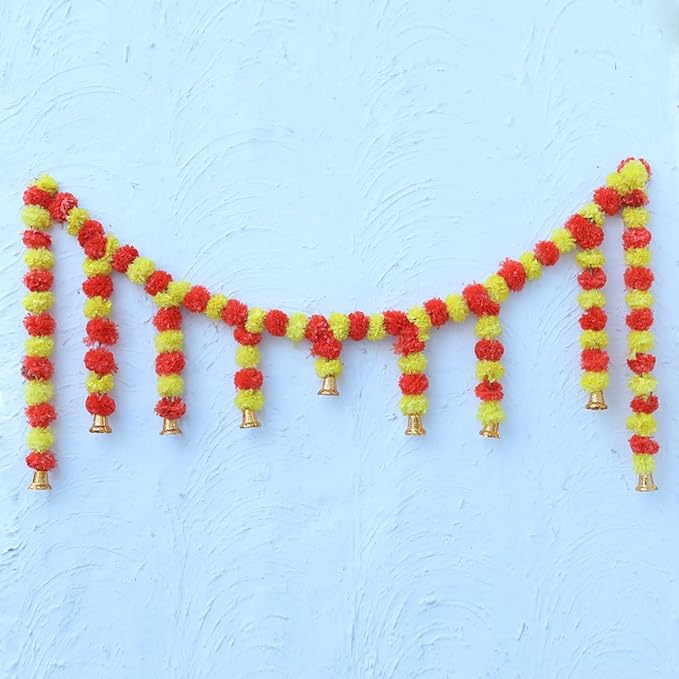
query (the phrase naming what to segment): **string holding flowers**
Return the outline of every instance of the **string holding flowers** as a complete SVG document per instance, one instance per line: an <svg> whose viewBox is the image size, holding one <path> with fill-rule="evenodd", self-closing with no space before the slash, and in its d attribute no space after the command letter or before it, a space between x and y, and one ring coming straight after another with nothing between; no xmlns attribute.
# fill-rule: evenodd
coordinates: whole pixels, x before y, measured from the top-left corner
<svg viewBox="0 0 679 679"><path fill-rule="evenodd" d="M582 386L589 395L587 409L606 409L604 391L608 384L604 257L600 249L605 218L623 212L628 314L630 386L633 396L628 423L634 468L639 477L637 491L656 490L652 474L659 446L655 440L656 380L653 374L652 297L646 184L651 176L646 161L629 158L594 192L593 200L568 218L564 226L516 259L506 259L484 282L467 285L461 292L433 298L409 309L369 313L361 311L308 314L255 307L187 281L177 281L130 245L122 245L82 208L72 193L59 193L56 181L44 174L25 191L23 213L27 295L25 299L27 340L22 370L26 383L26 415L29 423L27 464L34 470L33 489L49 489L47 474L57 463L52 451L54 436L49 425L56 417L50 357L53 349L54 320L50 314L53 258L48 230L53 221L63 223L83 248L87 323L85 365L88 370L86 408L94 417L90 432L109 433L115 402L111 394L117 367L112 350L119 336L112 314L113 270L145 289L155 302L156 356L155 366L159 397L154 410L164 420L160 434L181 434L179 421L185 414L183 312L190 311L231 327L236 345L235 404L241 412L241 429L259 428L264 401L260 349L266 336L309 342L317 376L321 379L320 396L339 396L338 380L343 370L341 355L344 342L392 339L399 366L400 408L407 420L406 435L425 435L423 418L429 409L426 346L434 329L464 321L470 313L476 318L477 395L482 437L499 439L504 410L502 325L499 316L503 304L567 253L578 249L582 342Z"/></svg>

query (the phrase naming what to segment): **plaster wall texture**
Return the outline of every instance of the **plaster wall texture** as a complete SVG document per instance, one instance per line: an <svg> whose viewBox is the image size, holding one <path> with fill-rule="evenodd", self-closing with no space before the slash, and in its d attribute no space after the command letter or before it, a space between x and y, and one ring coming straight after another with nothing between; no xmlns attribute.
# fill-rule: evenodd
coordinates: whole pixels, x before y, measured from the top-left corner
<svg viewBox="0 0 679 679"><path fill-rule="evenodd" d="M677 148L679 4L667 0L529 0L519 3L380 0L148 2L4 0L0 13L0 677L66 679L167 677L184 679L495 678L676 678L679 665L679 475L677 371L679 367ZM20 206L22 187L47 170L107 227L172 273L254 304L303 311L404 308L487 277L501 260L547 236L630 154L650 160L660 392L658 494L636 495L626 440L627 388L620 221L608 224L611 383L607 413L585 412L580 388L576 266L568 257L505 306L506 422L500 442L480 439L475 419L473 323L437 331L430 344L430 407L425 438L404 437L395 360L388 343L347 346L339 399L319 398L308 347L270 339L262 347L266 398L262 429L243 432L232 403L233 343L228 330L192 316L187 322L186 416L182 438L159 438L154 401L152 303L135 287L119 278L114 309L121 333L113 436L91 437L83 404L81 251L67 233L55 228L59 468L50 494L27 493L23 420Z"/></svg>

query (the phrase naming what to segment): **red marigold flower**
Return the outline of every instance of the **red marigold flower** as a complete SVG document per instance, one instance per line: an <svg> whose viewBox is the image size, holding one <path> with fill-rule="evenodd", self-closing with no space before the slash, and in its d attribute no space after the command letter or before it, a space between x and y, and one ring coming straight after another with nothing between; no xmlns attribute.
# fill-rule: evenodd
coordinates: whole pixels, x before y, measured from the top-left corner
<svg viewBox="0 0 679 679"><path fill-rule="evenodd" d="M349 335L353 340L358 341L362 340L366 337L369 327L369 318L362 311L354 311L348 315L350 322L350 328Z"/></svg>
<svg viewBox="0 0 679 679"><path fill-rule="evenodd" d="M251 333L247 331L243 326L239 326L234 329L234 338L239 344L244 345L256 345L260 343L262 338L261 333Z"/></svg>
<svg viewBox="0 0 679 679"><path fill-rule="evenodd" d="M647 291L652 285L654 280L654 276L651 270L645 267L628 267L624 273L624 279L626 288Z"/></svg>
<svg viewBox="0 0 679 679"><path fill-rule="evenodd" d="M107 394L93 394L88 395L85 402L86 409L90 414L94 415L109 416L115 412L115 402L113 398Z"/></svg>
<svg viewBox="0 0 679 679"><path fill-rule="evenodd" d="M596 189L593 196L594 202L608 215L615 215L620 210L622 203L621 197L618 191L611 187L604 186Z"/></svg>
<svg viewBox="0 0 679 679"><path fill-rule="evenodd" d="M403 394L410 395L416 395L424 393L428 388L429 384L427 376L422 373L415 373L411 374L402 374L399 379L399 385Z"/></svg>
<svg viewBox="0 0 679 679"><path fill-rule="evenodd" d="M649 308L633 309L626 317L627 324L630 329L640 331L647 330L652 326L654 318L652 309Z"/></svg>
<svg viewBox="0 0 679 679"><path fill-rule="evenodd" d="M137 249L131 245L123 245L114 253L112 260L112 266L114 270L121 273L125 273L130 263L136 259L139 255Z"/></svg>
<svg viewBox="0 0 679 679"><path fill-rule="evenodd" d="M649 395L647 396L637 396L632 399L630 403L630 407L633 412L650 414L656 411L658 407L658 398L654 395Z"/></svg>
<svg viewBox="0 0 679 679"><path fill-rule="evenodd" d="M154 327L160 332L168 330L176 330L181 329L182 321L182 315L180 309L177 307L166 307L158 310L154 316L153 321Z"/></svg>
<svg viewBox="0 0 679 679"><path fill-rule="evenodd" d="M640 207L648 203L648 197L645 191L639 189L635 189L623 195L623 201L624 205L632 207Z"/></svg>
<svg viewBox="0 0 679 679"><path fill-rule="evenodd" d="M327 320L324 316L317 314L310 317L307 323L305 334L307 340L313 343L317 342L329 333L329 325Z"/></svg>
<svg viewBox="0 0 679 679"><path fill-rule="evenodd" d="M70 210L78 205L77 199L71 193L57 193L52 200L48 208L51 216L55 221L62 222L66 220Z"/></svg>
<svg viewBox="0 0 679 679"><path fill-rule="evenodd" d="M175 351L173 352L163 352L157 355L155 361L155 369L157 374L160 375L176 374L181 373L185 366L185 358L183 352L179 351Z"/></svg>
<svg viewBox="0 0 679 679"><path fill-rule="evenodd" d="M53 366L50 360L45 357L27 356L23 358L22 367L22 376L26 379L32 379L45 380L50 379L53 373Z"/></svg>
<svg viewBox="0 0 679 679"><path fill-rule="evenodd" d="M42 452L33 451L26 456L25 460L27 465L31 468L37 471L49 471L56 467L56 460L54 456L50 451Z"/></svg>
<svg viewBox="0 0 679 679"><path fill-rule="evenodd" d="M424 302L424 307L428 314L434 327L441 327L449 320L449 316L447 307L444 301L438 298L434 298Z"/></svg>
<svg viewBox="0 0 679 679"><path fill-rule="evenodd" d="M582 289L587 290L603 288L605 286L607 279L606 275L603 269L598 267L586 268L578 275L578 281Z"/></svg>
<svg viewBox="0 0 679 679"><path fill-rule="evenodd" d="M579 320L581 328L585 330L601 331L606 327L607 319L607 314L601 307L593 307L583 312Z"/></svg>
<svg viewBox="0 0 679 679"><path fill-rule="evenodd" d="M23 280L27 289L31 291L49 291L53 282L53 275L51 271L45 270L35 269L26 273Z"/></svg>
<svg viewBox="0 0 679 679"><path fill-rule="evenodd" d="M234 376L234 383L237 389L260 389L263 383L263 375L260 370L253 368L245 368L237 371Z"/></svg>
<svg viewBox="0 0 679 679"><path fill-rule="evenodd" d="M84 360L85 367L89 370L94 372L98 375L105 375L113 373L117 371L117 367L112 351L101 348L90 349L85 353Z"/></svg>
<svg viewBox="0 0 679 679"><path fill-rule="evenodd" d="M323 338L313 343L312 348L312 355L322 357L328 359L337 359L340 355L342 347L342 343L329 334Z"/></svg>
<svg viewBox="0 0 679 679"><path fill-rule="evenodd" d="M167 398L165 397L160 399L155 406L155 411L158 416L169 419L174 420L180 419L186 413L186 406L182 398Z"/></svg>
<svg viewBox="0 0 679 679"><path fill-rule="evenodd" d="M504 353L504 346L499 340L481 339L475 343L475 353L478 360L482 360L499 361L502 357Z"/></svg>
<svg viewBox="0 0 679 679"><path fill-rule="evenodd" d="M189 310L196 313L201 313L205 311L210 298L210 293L204 286L196 285L191 288L184 299L184 306Z"/></svg>
<svg viewBox="0 0 679 679"><path fill-rule="evenodd" d="M550 266L555 264L560 259L560 252L556 244L551 241L546 241L544 240L537 243L534 249L534 253L538 261L545 266Z"/></svg>
<svg viewBox="0 0 679 679"><path fill-rule="evenodd" d="M102 274L99 274L85 279L82 285L82 289L87 297L93 297L98 296L107 299L112 295L113 289L113 283L110 276Z"/></svg>
<svg viewBox="0 0 679 679"><path fill-rule="evenodd" d="M28 423L32 427L45 428L56 419L56 412L54 406L49 403L42 403L37 405L29 406L25 410Z"/></svg>
<svg viewBox="0 0 679 679"><path fill-rule="evenodd" d="M49 336L53 334L56 325L55 320L49 313L42 313L44 314L34 315L30 314L25 317L23 323L30 336Z"/></svg>
<svg viewBox="0 0 679 679"><path fill-rule="evenodd" d="M484 401L498 401L503 399L503 390L502 385L498 382L491 382L485 380L479 383L475 389L475 393L478 398Z"/></svg>
<svg viewBox="0 0 679 679"><path fill-rule="evenodd" d="M222 318L227 325L232 326L243 325L246 323L248 315L248 307L243 303L235 299L229 299L224 307L222 311Z"/></svg>
<svg viewBox="0 0 679 679"><path fill-rule="evenodd" d="M50 234L40 231L32 229L26 229L22 235L22 241L25 246L32 249L39 248L50 248L52 241Z"/></svg>
<svg viewBox="0 0 679 679"><path fill-rule="evenodd" d="M419 332L414 324L410 324L403 329L394 345L394 350L397 354L406 355L423 351L426 345L419 338Z"/></svg>
<svg viewBox="0 0 679 679"><path fill-rule="evenodd" d="M589 221L587 218L579 214L574 214L565 222L565 228L569 230L577 244L584 249L590 249L598 247L603 241L604 236L603 229Z"/></svg>
<svg viewBox="0 0 679 679"><path fill-rule="evenodd" d="M173 278L170 274L162 270L155 270L149 277L145 286L145 290L149 295L154 296L157 294L166 290L170 282L172 282Z"/></svg>
<svg viewBox="0 0 679 679"><path fill-rule="evenodd" d="M267 331L270 335L280 337L284 336L287 330L288 320L287 314L277 309L272 309L266 314L264 323Z"/></svg>
<svg viewBox="0 0 679 679"><path fill-rule="evenodd" d="M500 310L500 305L492 301L483 285L479 284L470 284L463 289L462 294L470 310L477 316L488 315L498 315Z"/></svg>
<svg viewBox="0 0 679 679"><path fill-rule="evenodd" d="M394 336L399 335L405 327L409 325L410 323L405 313L401 311L391 310L383 312L385 330L389 335Z"/></svg>
<svg viewBox="0 0 679 679"><path fill-rule="evenodd" d="M609 361L609 357L606 351L599 349L584 349L581 353L581 368L586 371L601 372L608 370Z"/></svg>
<svg viewBox="0 0 679 679"><path fill-rule="evenodd" d="M118 331L115 323L109 319L99 318L93 318L88 321L86 327L87 337L84 339L86 344L91 345L97 343L111 345L116 343L118 339Z"/></svg>
<svg viewBox="0 0 679 679"><path fill-rule="evenodd" d="M52 199L52 195L36 186L30 186L24 191L23 198L24 205L38 205L44 208L49 209Z"/></svg>
<svg viewBox="0 0 679 679"><path fill-rule="evenodd" d="M497 273L504 279L511 291L519 291L524 287L526 280L526 274L524 266L520 262L507 258L502 263Z"/></svg>
<svg viewBox="0 0 679 679"><path fill-rule="evenodd" d="M644 437L634 434L629 440L631 450L636 454L641 454L652 455L657 453L659 449L659 446L656 441L648 437Z"/></svg>
<svg viewBox="0 0 679 679"><path fill-rule="evenodd" d="M656 358L653 354L643 353L637 353L634 358L628 358L627 363L630 370L636 374L641 375L652 372L656 364Z"/></svg>
<svg viewBox="0 0 679 679"><path fill-rule="evenodd" d="M626 229L623 233L623 241L624 249L641 248L648 246L652 238L651 232L645 228L636 228L632 229Z"/></svg>

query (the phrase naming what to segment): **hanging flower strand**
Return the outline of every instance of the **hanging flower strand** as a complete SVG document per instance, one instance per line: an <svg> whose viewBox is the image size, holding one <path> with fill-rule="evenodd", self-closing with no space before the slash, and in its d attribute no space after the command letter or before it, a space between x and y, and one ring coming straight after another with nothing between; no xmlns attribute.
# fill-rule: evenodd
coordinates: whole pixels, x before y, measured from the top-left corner
<svg viewBox="0 0 679 679"><path fill-rule="evenodd" d="M650 166L644 161L628 159L620 164L617 172L609 176L608 183L621 192L623 205L622 216L625 229L623 235L624 256L626 267L624 278L626 290L626 301L630 311L626 319L628 327L628 365L632 373L629 383L633 396L630 405L632 412L626 424L632 432L629 442L633 455L633 467L638 476L637 491L644 492L658 490L653 478L655 466L655 456L660 447L653 437L657 429L654 414L658 407L658 399L655 393L657 382L652 373L656 363L654 353L654 337L651 330L653 323L653 296L651 290L654 278L650 268L651 258L650 248L651 234L647 227L650 214L644 206L648 201L645 187L651 173Z"/></svg>
<svg viewBox="0 0 679 679"><path fill-rule="evenodd" d="M184 384L182 373L185 366L185 357L183 352L184 338L182 327L183 320L181 308L192 285L185 281L174 281L169 273L157 270L150 275L145 284L145 291L152 296L158 309L152 322L157 331L155 340L157 352L155 366L159 399L155 407L155 412L162 420L161 435L177 435L182 433L179 422L186 412L186 405L183 399Z"/></svg>
<svg viewBox="0 0 679 679"><path fill-rule="evenodd" d="M236 359L239 369L234 376L234 381L237 391L234 401L236 406L241 410L242 418L240 427L244 429L261 427L257 414L264 407L264 396L261 388L263 383L263 373L259 370L260 358L259 345L262 339L262 333L264 329L266 313L263 309L256 307L249 309L243 304L232 298L226 303L222 316L227 325L234 327L234 338L240 345L236 352Z"/></svg>
<svg viewBox="0 0 679 679"><path fill-rule="evenodd" d="M606 301L605 294L602 290L606 283L606 275L604 271L605 258L599 247L603 243L604 232L602 227L605 219L603 209L596 203L589 203L566 221L565 228L571 235L576 245L583 250L576 255L576 261L582 270L578 277L578 282L582 290L578 297L578 302L583 310L579 322L582 329L581 338L581 366L584 371L581 380L582 387L589 395L586 408L590 410L607 410L604 391L608 385L608 336L606 332L607 315L604 309Z"/></svg>
<svg viewBox="0 0 679 679"><path fill-rule="evenodd" d="M24 326L28 334L25 344L25 356L22 363L22 374L25 380L26 417L29 425L26 441L30 451L26 457L26 463L34 472L29 490L51 490L48 474L57 464L52 449L54 438L50 425L56 418L56 411L51 401L54 395L53 366L50 360L54 347L55 320L49 312L53 304L52 292L54 257L51 251L51 237L46 231L51 225L49 207L58 187L51 177L43 175L27 188L23 197L25 205L22 212L22 219L26 227L22 239L25 247L24 260L27 270L23 280L28 291L23 300L24 308L28 313L24 319Z"/></svg>

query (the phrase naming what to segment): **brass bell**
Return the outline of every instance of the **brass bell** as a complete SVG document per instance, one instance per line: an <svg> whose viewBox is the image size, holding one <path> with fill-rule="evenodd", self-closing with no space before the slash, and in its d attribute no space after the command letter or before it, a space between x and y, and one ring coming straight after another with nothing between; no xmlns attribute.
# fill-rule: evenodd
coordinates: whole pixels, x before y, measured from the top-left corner
<svg viewBox="0 0 679 679"><path fill-rule="evenodd" d="M93 418L93 423L89 430L90 433L112 433L112 430L109 424L108 416L95 414Z"/></svg>
<svg viewBox="0 0 679 679"><path fill-rule="evenodd" d="M240 427L245 429L250 428L256 428L262 426L258 419L255 411L249 408L244 408L242 411L242 421Z"/></svg>
<svg viewBox="0 0 679 679"><path fill-rule="evenodd" d="M606 410L608 406L607 405L604 399L604 395L603 391L595 391L590 393L588 402L586 408L590 410Z"/></svg>
<svg viewBox="0 0 679 679"><path fill-rule="evenodd" d="M163 418L162 428L159 435L178 435L182 433L177 420L175 419Z"/></svg>
<svg viewBox="0 0 679 679"><path fill-rule="evenodd" d="M420 436L425 435L426 432L424 428L422 423L422 419L421 415L417 414L411 414L407 416L408 420L407 428L405 431L406 435L416 436Z"/></svg>
<svg viewBox="0 0 679 679"><path fill-rule="evenodd" d="M639 474L638 483L635 490L641 492L647 492L659 490L653 479L652 473L647 473Z"/></svg>
<svg viewBox="0 0 679 679"><path fill-rule="evenodd" d="M49 483L47 471L34 471L33 479L31 483L28 488L30 490L51 490L52 488Z"/></svg>
<svg viewBox="0 0 679 679"><path fill-rule="evenodd" d="M480 431L480 435L486 438L498 439L500 438L499 427L499 423L492 423L484 426Z"/></svg>
<svg viewBox="0 0 679 679"><path fill-rule="evenodd" d="M318 392L318 395L339 396L339 393L337 389L337 381L335 375L328 375L322 379L321 387Z"/></svg>

